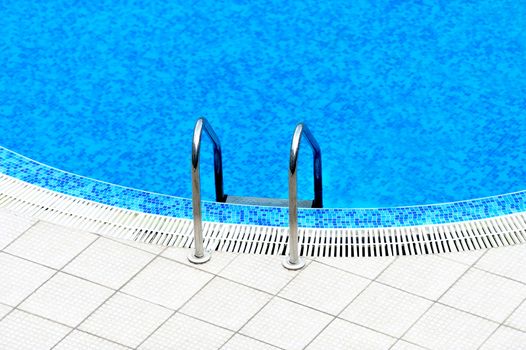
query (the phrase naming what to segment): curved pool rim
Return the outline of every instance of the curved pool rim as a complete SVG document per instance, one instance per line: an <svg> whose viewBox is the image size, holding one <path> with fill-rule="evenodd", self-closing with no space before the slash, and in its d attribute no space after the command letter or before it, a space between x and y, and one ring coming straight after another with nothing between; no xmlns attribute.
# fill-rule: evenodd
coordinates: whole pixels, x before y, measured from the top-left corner
<svg viewBox="0 0 526 350"><path fill-rule="evenodd" d="M375 208L338 208L298 209L298 225L304 228L317 228L338 229L403 227L452 223L485 219L518 213L526 211L526 190L481 198L445 203L395 207ZM64 171L39 162L0 146L0 173L37 186L60 193L103 204L146 213L185 219L192 219L192 203L191 199L140 190L109 183ZM233 224L284 227L288 227L288 207L270 207L232 204L203 201L203 221ZM174 179L174 181L190 181L190 177L183 179Z"/></svg>

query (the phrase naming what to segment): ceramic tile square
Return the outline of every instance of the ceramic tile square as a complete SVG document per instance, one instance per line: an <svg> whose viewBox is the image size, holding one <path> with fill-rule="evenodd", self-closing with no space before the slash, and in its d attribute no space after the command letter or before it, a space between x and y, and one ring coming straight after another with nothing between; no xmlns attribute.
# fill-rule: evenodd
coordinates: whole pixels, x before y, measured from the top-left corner
<svg viewBox="0 0 526 350"><path fill-rule="evenodd" d="M480 270L472 269L465 274L439 301L450 306L502 323L526 297L526 285L495 275Z"/></svg>
<svg viewBox="0 0 526 350"><path fill-rule="evenodd" d="M525 332L526 332L526 299L513 313L506 321L505 324L519 329Z"/></svg>
<svg viewBox="0 0 526 350"><path fill-rule="evenodd" d="M498 324L454 309L443 305L435 304L408 332L404 337L405 340L432 349L477 349L488 336L497 328Z"/></svg>
<svg viewBox="0 0 526 350"><path fill-rule="evenodd" d="M526 283L526 269L523 267L526 266L526 245L518 245L514 246L510 246L491 249L488 252L482 259L477 262L476 267L488 271L519 281Z"/></svg>
<svg viewBox="0 0 526 350"><path fill-rule="evenodd" d="M315 262L313 262L303 270L284 290L279 293L280 296L301 304L335 315L342 311L370 282L370 280Z"/></svg>
<svg viewBox="0 0 526 350"><path fill-rule="evenodd" d="M55 271L45 267L4 253L0 253L0 302L8 305L15 306L38 288L43 283L53 275Z"/></svg>
<svg viewBox="0 0 526 350"><path fill-rule="evenodd" d="M102 337L130 347L136 347L171 315L172 311L162 307L121 293L117 293L98 309L85 321L79 327L79 329Z"/></svg>
<svg viewBox="0 0 526 350"><path fill-rule="evenodd" d="M282 257L278 256L244 254L240 254L237 258L222 271L219 275L240 283L275 295L281 289L299 272L284 269L281 263Z"/></svg>
<svg viewBox="0 0 526 350"><path fill-rule="evenodd" d="M0 349L11 350L32 350L49 349L59 342L70 330L70 328L21 311L15 310L0 322Z"/></svg>
<svg viewBox="0 0 526 350"><path fill-rule="evenodd" d="M154 258L154 255L104 238L99 238L96 242L83 252L63 269L64 271L87 279L94 282L99 283L114 289L118 289L149 262Z"/></svg>
<svg viewBox="0 0 526 350"><path fill-rule="evenodd" d="M371 349L369 350L388 349L396 340L396 338L390 337L357 325L336 318L306 349L309 350L327 350L325 349L338 350L357 349L364 350Z"/></svg>
<svg viewBox="0 0 526 350"><path fill-rule="evenodd" d="M430 301L410 294L375 282L368 286L343 312L340 316L342 318L396 337L400 337L433 303Z"/></svg>
<svg viewBox="0 0 526 350"><path fill-rule="evenodd" d="M12 310L12 307L8 306L9 305L0 304L0 319L1 319L6 315Z"/></svg>
<svg viewBox="0 0 526 350"><path fill-rule="evenodd" d="M412 344L402 340L400 340L389 350L424 350L426 349L422 347L414 344Z"/></svg>
<svg viewBox="0 0 526 350"><path fill-rule="evenodd" d="M279 348L269 345L248 337L238 334L237 334L229 340L220 350L249 350L247 349L254 350L278 350Z"/></svg>
<svg viewBox="0 0 526 350"><path fill-rule="evenodd" d="M181 310L182 313L192 316L231 330L237 331L256 313L270 300L271 295L221 278L215 278L193 297Z"/></svg>
<svg viewBox="0 0 526 350"><path fill-rule="evenodd" d="M316 261L322 262L324 264L332 266L370 279L374 279L396 259L393 257L374 257L372 258L369 257L365 258L316 258Z"/></svg>
<svg viewBox="0 0 526 350"><path fill-rule="evenodd" d="M246 326L241 329L240 333L276 346L286 349L302 349L332 320L331 316L316 311L280 298L275 298L260 311Z"/></svg>
<svg viewBox="0 0 526 350"><path fill-rule="evenodd" d="M129 348L104 339L79 331L75 330L59 343L53 350L125 350L129 349Z"/></svg>
<svg viewBox="0 0 526 350"><path fill-rule="evenodd" d="M111 289L71 276L62 273L58 273L20 305L21 309L38 315L70 326L75 327L110 296L113 292Z"/></svg>
<svg viewBox="0 0 526 350"><path fill-rule="evenodd" d="M479 250L457 252L442 254L438 255L440 256L447 259L451 260L468 265L472 265L488 250L486 249L481 249Z"/></svg>
<svg viewBox="0 0 526 350"><path fill-rule="evenodd" d="M229 338L234 333L229 331L184 315L179 314L175 314L152 335L138 348L141 350L171 350L175 349L194 350L212 350L219 349Z"/></svg>
<svg viewBox="0 0 526 350"><path fill-rule="evenodd" d="M60 269L98 237L92 234L44 222L38 222L5 250L7 252L56 269Z"/></svg>
<svg viewBox="0 0 526 350"><path fill-rule="evenodd" d="M378 281L427 298L435 300L439 297L468 269L467 265L462 264L435 256L429 255L423 256L408 256L400 257L386 270L378 277Z"/></svg>
<svg viewBox="0 0 526 350"><path fill-rule="evenodd" d="M4 248L34 224L36 220L31 218L19 215L4 210L0 210L0 250L4 249Z"/></svg>
<svg viewBox="0 0 526 350"><path fill-rule="evenodd" d="M177 261L186 265L195 267L195 268L215 274L219 273L225 267L238 255L233 253L215 251L211 253L212 255L210 261L205 264L193 264L189 262L187 257L190 252L190 249L186 249L173 247L168 247L161 255L166 258Z"/></svg>
<svg viewBox="0 0 526 350"><path fill-rule="evenodd" d="M179 308L211 279L213 275L181 264L164 258L159 257L145 268L124 287L122 291L174 310Z"/></svg>
<svg viewBox="0 0 526 350"><path fill-rule="evenodd" d="M526 333L515 330L505 326L501 326L484 344L481 348L481 350L509 350L526 349Z"/></svg>

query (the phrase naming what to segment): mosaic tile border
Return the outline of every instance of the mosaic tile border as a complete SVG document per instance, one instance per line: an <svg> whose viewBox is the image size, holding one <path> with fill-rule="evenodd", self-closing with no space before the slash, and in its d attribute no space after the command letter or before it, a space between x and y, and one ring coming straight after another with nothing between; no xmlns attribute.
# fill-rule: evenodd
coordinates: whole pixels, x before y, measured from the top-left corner
<svg viewBox="0 0 526 350"><path fill-rule="evenodd" d="M513 193L484 198L448 203L418 206L383 208L343 208L299 209L298 216L300 227L322 228L362 228L401 227L449 223L483 219L526 211L526 190ZM107 183L59 170L35 161L0 146L0 172L20 180L57 192L104 204L151 214L156 214L186 219L192 219L192 205L190 199L171 196L143 191ZM247 206L210 202L203 202L203 217L204 221L237 224L284 227L288 226L288 208Z"/></svg>

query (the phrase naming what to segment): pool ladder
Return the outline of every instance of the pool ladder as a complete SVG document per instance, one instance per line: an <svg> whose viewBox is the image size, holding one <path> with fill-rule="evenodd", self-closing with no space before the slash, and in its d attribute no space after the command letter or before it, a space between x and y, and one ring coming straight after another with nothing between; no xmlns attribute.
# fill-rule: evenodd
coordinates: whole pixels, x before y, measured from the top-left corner
<svg viewBox="0 0 526 350"><path fill-rule="evenodd" d="M302 207L323 208L322 185L322 173L321 150L319 145L307 126L303 123L299 123L296 127L292 139L290 151L288 176L289 190L288 206L289 210L289 234L288 247L289 253L283 261L283 266L291 270L301 269L305 264L303 259L299 256L298 237L298 221L297 214L298 206ZM203 130L213 143L214 161L214 171L216 202L246 204L285 206L286 200L229 196L224 194L221 145L217 136L209 122L204 118L199 118L195 124L192 145L191 171L192 183L192 200L194 231L194 248L187 257L192 263L201 264L210 260L210 252L204 249L202 222L200 171L200 149ZM313 152L314 200L310 201L298 201L297 194L297 163L301 140L304 134Z"/></svg>

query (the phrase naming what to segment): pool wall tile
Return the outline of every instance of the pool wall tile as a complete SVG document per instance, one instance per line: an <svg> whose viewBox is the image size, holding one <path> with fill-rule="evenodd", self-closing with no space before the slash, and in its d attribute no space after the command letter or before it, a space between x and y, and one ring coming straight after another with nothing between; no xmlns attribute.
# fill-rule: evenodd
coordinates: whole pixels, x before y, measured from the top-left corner
<svg viewBox="0 0 526 350"><path fill-rule="evenodd" d="M456 202L439 204L405 207L377 208L342 208L298 209L298 219L300 227L325 228L357 228L400 227L435 224L441 224L482 219L526 211L526 190L513 193ZM192 218L192 199L176 197L143 191L111 184L55 169L25 157L0 146L0 173L4 174L41 187L61 193L117 207L149 213L188 219ZM240 224L284 227L288 226L288 208L246 206L212 202L203 202L203 217L205 221ZM190 181L190 179L184 179L180 181Z"/></svg>

